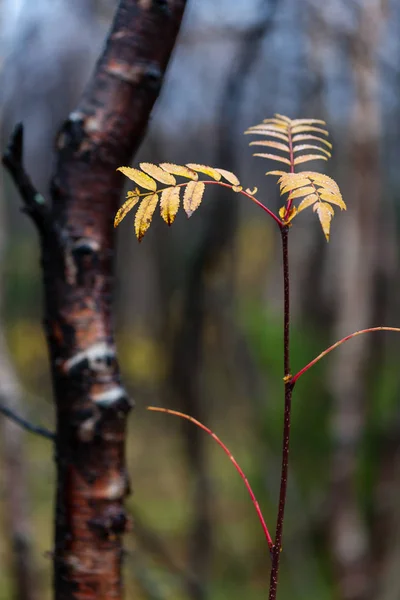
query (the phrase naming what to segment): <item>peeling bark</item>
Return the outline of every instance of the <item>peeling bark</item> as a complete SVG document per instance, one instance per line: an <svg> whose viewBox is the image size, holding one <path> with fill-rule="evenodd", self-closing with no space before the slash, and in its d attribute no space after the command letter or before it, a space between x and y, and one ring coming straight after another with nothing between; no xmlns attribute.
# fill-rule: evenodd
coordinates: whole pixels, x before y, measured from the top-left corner
<svg viewBox="0 0 400 600"><path fill-rule="evenodd" d="M80 104L63 125L57 141L57 162L51 186L51 207L33 187L22 166L22 128L17 129L4 162L23 196L25 208L38 227L41 243L45 301L45 327L49 349L57 417L55 452L57 476L54 561L55 598L59 600L120 598L122 593L121 570L123 534L129 526L123 504L129 488L125 464L125 440L126 418L132 405L121 383L114 342L112 321L113 263L114 245L113 218L118 206L123 180L115 168L128 163L141 142L151 110L160 90L165 70L179 30L185 4L185 0L157 1L121 0L106 46Z"/></svg>

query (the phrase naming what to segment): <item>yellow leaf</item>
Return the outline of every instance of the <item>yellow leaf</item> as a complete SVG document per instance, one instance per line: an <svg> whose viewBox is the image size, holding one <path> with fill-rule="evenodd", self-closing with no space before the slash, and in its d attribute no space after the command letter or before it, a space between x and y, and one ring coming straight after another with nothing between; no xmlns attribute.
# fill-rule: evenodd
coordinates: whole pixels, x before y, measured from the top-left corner
<svg viewBox="0 0 400 600"><path fill-rule="evenodd" d="M304 187L300 187L290 192L290 198L293 199L301 197L306 195L315 193L315 188L312 186L308 186Z"/></svg>
<svg viewBox="0 0 400 600"><path fill-rule="evenodd" d="M240 186L232 186L232 190L237 193L242 191L243 189L243 187L239 185Z"/></svg>
<svg viewBox="0 0 400 600"><path fill-rule="evenodd" d="M329 191L322 190L319 190L319 195L322 200L326 200L338 206L343 210L346 210L346 205L343 200L341 196L341 194L333 193Z"/></svg>
<svg viewBox="0 0 400 600"><path fill-rule="evenodd" d="M135 228L136 236L140 242L146 232L150 226L151 222L158 200L158 194L150 194L144 197L136 213L135 220Z"/></svg>
<svg viewBox="0 0 400 600"><path fill-rule="evenodd" d="M296 216L297 212L298 212L296 207L292 206L289 212L289 214L286 219L285 217L286 213L286 204L279 209L279 215L283 222L283 223L287 224Z"/></svg>
<svg viewBox="0 0 400 600"><path fill-rule="evenodd" d="M151 163L146 163L142 162L144 163L140 163L140 166L143 171L157 180L162 183L169 185L175 185L176 181L172 174L168 173L164 170L158 166Z"/></svg>
<svg viewBox="0 0 400 600"><path fill-rule="evenodd" d="M335 193L341 194L339 188L337 184L333 179L326 175L321 173L312 172L308 172L304 171L302 175L307 177L312 180L315 184Z"/></svg>
<svg viewBox="0 0 400 600"><path fill-rule="evenodd" d="M317 155L313 155L309 154L311 155L306 155L300 156L294 159L294 164L297 165L306 162L314 160L327 160L326 156Z"/></svg>
<svg viewBox="0 0 400 600"><path fill-rule="evenodd" d="M310 135L304 134L293 135L293 140L292 140L294 143L300 141L309 140L313 140L321 142L329 148L332 149L332 144L328 141L324 139L314 135L308 134Z"/></svg>
<svg viewBox="0 0 400 600"><path fill-rule="evenodd" d="M272 147L285 152L289 153L289 146L278 142L273 141L257 140L259 141L254 141L249 144L250 146L255 145L259 145Z"/></svg>
<svg viewBox="0 0 400 600"><path fill-rule="evenodd" d="M292 125L294 126L298 125L315 124L319 124L326 125L326 122L323 120L314 119L310 119L304 118L306 119L296 119L292 121Z"/></svg>
<svg viewBox="0 0 400 600"><path fill-rule="evenodd" d="M322 202L318 202L314 204L313 210L317 213L319 219L325 236L327 241L329 242L331 220L334 213L333 209L328 203Z"/></svg>
<svg viewBox="0 0 400 600"><path fill-rule="evenodd" d="M188 178L192 180L198 180L198 174L194 171L185 166L182 166L170 163L161 163L160 166L163 170L171 174L179 176Z"/></svg>
<svg viewBox="0 0 400 600"><path fill-rule="evenodd" d="M205 184L200 181L198 182L189 182L186 187L184 195L183 202L184 210L189 218L193 213L199 206L202 200L203 195L205 190Z"/></svg>
<svg viewBox="0 0 400 600"><path fill-rule="evenodd" d="M240 186L240 182L237 176L233 173L224 169L216 168L215 171L219 172L229 183L235 186Z"/></svg>
<svg viewBox="0 0 400 600"><path fill-rule="evenodd" d="M114 221L114 227L117 227L124 218L129 211L136 205L140 198L140 197L132 192L128 192L128 198L116 213Z"/></svg>
<svg viewBox="0 0 400 600"><path fill-rule="evenodd" d="M271 171L264 173L267 175L274 175L279 176L286 175L286 172L278 170L273 170L275 171Z"/></svg>
<svg viewBox="0 0 400 600"><path fill-rule="evenodd" d="M255 187L252 189L248 188L244 191L250 195L255 195L257 193L258 189L259 188Z"/></svg>
<svg viewBox="0 0 400 600"><path fill-rule="evenodd" d="M292 121L291 120L291 119L286 116L276 113L275 112L275 117L280 119L284 121L285 122L290 125Z"/></svg>
<svg viewBox="0 0 400 600"><path fill-rule="evenodd" d="M316 145L308 144L302 144L300 145L295 145L293 149L294 152L297 152L302 151L308 149L312 149L317 150L325 154L326 156L331 157L331 153L325 149L320 147Z"/></svg>
<svg viewBox="0 0 400 600"><path fill-rule="evenodd" d="M329 133L327 130L316 127L309 125L299 125L292 128L292 132L293 134L297 133L308 132L313 132L320 133L324 135L329 135Z"/></svg>
<svg viewBox="0 0 400 600"><path fill-rule="evenodd" d="M190 163L186 165L186 166L194 171L200 172L209 176L218 181L222 180L221 179L221 174L219 170L215 169L212 167L205 165Z"/></svg>
<svg viewBox="0 0 400 600"><path fill-rule="evenodd" d="M290 161L286 158L271 154L257 153L253 154L253 156L256 156L265 158L269 158L269 159L285 163L286 164L290 165Z"/></svg>
<svg viewBox="0 0 400 600"><path fill-rule="evenodd" d="M288 135L284 134L285 133L280 133L273 131L266 130L260 129L253 129L255 130L250 130L244 131L245 135L249 134L262 135L268 136L283 140L283 141L288 142Z"/></svg>
<svg viewBox="0 0 400 600"><path fill-rule="evenodd" d="M155 180L141 171L137 169L130 167L119 167L117 170L123 173L123 174L143 188L153 191L157 190L157 184Z"/></svg>
<svg viewBox="0 0 400 600"><path fill-rule="evenodd" d="M161 194L160 207L161 211L161 215L165 222L169 225L171 225L175 219L177 213L179 208L180 198L180 187L170 187L163 190Z"/></svg>
<svg viewBox="0 0 400 600"><path fill-rule="evenodd" d="M263 124L275 124L280 126L281 128L282 126L285 127L287 129L289 125L290 124L286 121L282 119L278 118L268 118L263 120Z"/></svg>
<svg viewBox="0 0 400 600"><path fill-rule="evenodd" d="M313 193L304 198L300 203L298 207L298 212L300 212L315 203L318 199L318 198L317 194Z"/></svg>
<svg viewBox="0 0 400 600"><path fill-rule="evenodd" d="M302 173L288 173L282 176L278 182L280 185L280 191L281 195L292 190L302 187L310 185L310 180L302 176Z"/></svg>

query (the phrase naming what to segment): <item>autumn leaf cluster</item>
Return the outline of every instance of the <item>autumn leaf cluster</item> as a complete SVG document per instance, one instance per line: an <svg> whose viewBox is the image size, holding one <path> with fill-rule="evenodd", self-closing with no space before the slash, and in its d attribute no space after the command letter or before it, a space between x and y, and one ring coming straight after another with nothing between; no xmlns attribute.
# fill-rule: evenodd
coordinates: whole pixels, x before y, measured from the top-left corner
<svg viewBox="0 0 400 600"><path fill-rule="evenodd" d="M334 180L326 175L311 171L295 172L298 165L317 160L328 160L331 155L332 144L326 139L328 135L324 121L313 119L291 119L285 116L277 114L272 118L266 119L260 124L251 127L244 133L263 137L251 142L249 146L259 146L267 148L269 152L255 152L255 156L282 163L287 166L287 171L279 170L267 171L267 175L279 176L280 195L288 195L277 216L265 205L256 199L257 188L244 190L235 174L223 169L192 163L181 165L169 163L154 164L150 163L140 163L140 169L129 167L119 167L121 172L136 184L135 189L128 191L126 200L115 216L114 226L117 226L134 207L138 205L134 223L136 234L140 242L150 225L156 208L160 204L161 216L169 226L173 223L182 201L184 210L189 218L200 205L207 184L219 184L243 194L260 206L282 227L290 226L294 218L305 209L311 207L318 217L325 237L329 242L331 221L334 215L333 204L343 210L347 209L338 186ZM200 180L199 175L211 178ZM184 179L178 183L177 177ZM293 203L301 199L297 206Z"/></svg>

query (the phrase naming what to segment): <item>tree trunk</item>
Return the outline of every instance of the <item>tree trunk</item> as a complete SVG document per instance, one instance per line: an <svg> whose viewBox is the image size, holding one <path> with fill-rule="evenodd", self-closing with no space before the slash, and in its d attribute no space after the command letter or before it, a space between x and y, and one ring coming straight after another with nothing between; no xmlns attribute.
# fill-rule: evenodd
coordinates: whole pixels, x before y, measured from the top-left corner
<svg viewBox="0 0 400 600"><path fill-rule="evenodd" d="M57 139L57 162L51 186L51 206L47 205L33 187L22 166L22 127L17 128L4 161L23 197L26 210L37 225L41 241L45 304L45 327L49 349L57 417L55 452L57 474L54 562L55 599L60 600L121 598L122 535L128 526L123 504L129 488L124 456L126 420L131 404L121 383L113 335L112 308L114 239L113 218L118 206L124 179L115 169L128 163L141 142L152 107L159 93L163 77L181 22L186 0L165 1L121 0L102 57L76 111L70 114Z"/></svg>

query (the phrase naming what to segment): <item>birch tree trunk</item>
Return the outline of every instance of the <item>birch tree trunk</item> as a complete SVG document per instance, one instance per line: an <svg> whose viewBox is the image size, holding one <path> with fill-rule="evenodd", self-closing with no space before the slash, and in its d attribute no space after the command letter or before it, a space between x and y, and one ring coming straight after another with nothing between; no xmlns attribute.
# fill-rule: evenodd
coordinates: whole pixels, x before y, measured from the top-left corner
<svg viewBox="0 0 400 600"><path fill-rule="evenodd" d="M178 33L186 0L121 0L103 53L79 105L66 121L57 139L57 162L51 185L51 203L47 204L31 183L22 163L23 135L22 126L17 126L3 161L22 195L26 211L37 226L41 242L45 306L44 321L49 350L56 411L55 457L57 472L54 561L54 586L56 600L120 599L122 594L121 567L123 547L122 539L128 525L123 503L129 489L125 463L125 442L126 420L131 403L121 383L113 334L112 309L114 241L113 218L118 206L124 179L115 169L128 163L142 140L151 110L160 90L165 70Z"/></svg>

